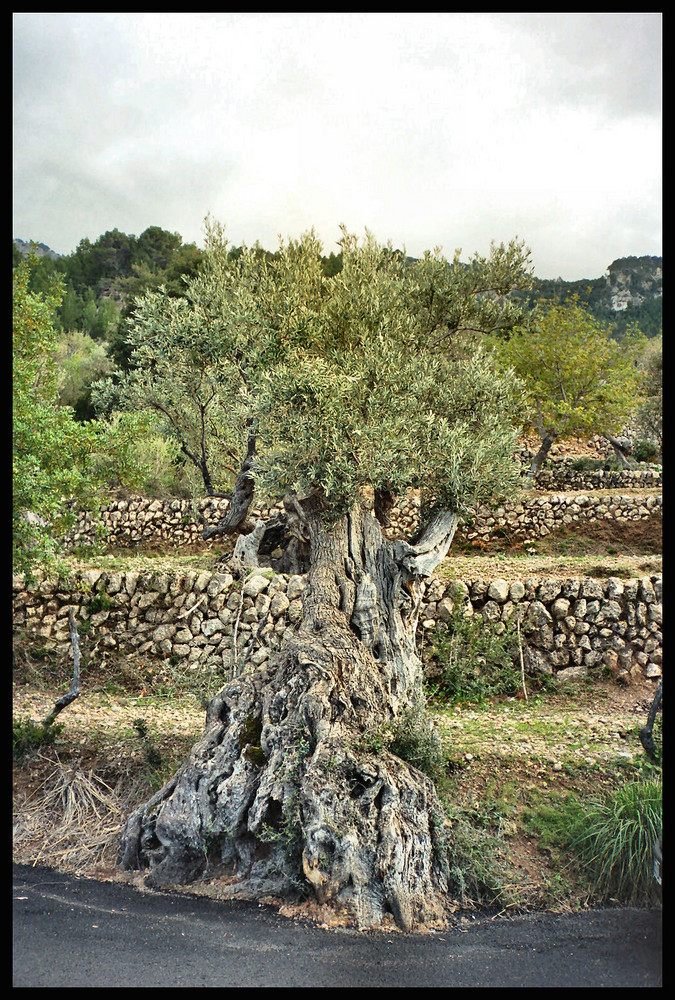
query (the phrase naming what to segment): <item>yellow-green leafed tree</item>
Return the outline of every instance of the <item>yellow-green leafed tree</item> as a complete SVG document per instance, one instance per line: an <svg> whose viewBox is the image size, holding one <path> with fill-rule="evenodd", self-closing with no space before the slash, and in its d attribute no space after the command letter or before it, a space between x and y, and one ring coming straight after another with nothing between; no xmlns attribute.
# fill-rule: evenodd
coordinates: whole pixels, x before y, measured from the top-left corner
<svg viewBox="0 0 675 1000"><path fill-rule="evenodd" d="M75 420L72 408L60 404L57 367L54 358L57 344L53 321L54 311L62 295L62 286L57 282L45 293L30 292L29 279L34 260L26 258L13 271L13 570L30 576L35 570L53 568L62 549L64 533L74 520L75 509L93 509L102 499L111 478L135 484L135 470L131 448L140 420L132 414L114 423L92 421L81 423Z"/></svg>
<svg viewBox="0 0 675 1000"><path fill-rule="evenodd" d="M512 368L524 383L519 415L524 425L536 431L542 443L531 464L528 474L531 479L537 475L555 440L597 434L612 436L619 433L641 402L642 374L639 367L639 360L645 344L645 336L635 329L628 332L620 343L612 338L610 329L604 326L576 301L535 309L526 324L515 328L507 339L496 340L496 353L503 366Z"/></svg>

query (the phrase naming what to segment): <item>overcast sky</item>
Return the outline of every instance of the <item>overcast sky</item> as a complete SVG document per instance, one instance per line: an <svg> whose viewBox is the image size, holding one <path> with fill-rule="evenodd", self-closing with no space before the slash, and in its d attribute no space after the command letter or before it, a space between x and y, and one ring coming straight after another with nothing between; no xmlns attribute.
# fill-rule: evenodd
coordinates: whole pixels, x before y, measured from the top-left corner
<svg viewBox="0 0 675 1000"><path fill-rule="evenodd" d="M447 256L488 251L491 240L525 239L538 277L597 278L618 256L661 255L661 13L457 13L424 14L14 13L14 236L44 242L59 253L70 254L84 236L92 240L113 227L138 235L151 224L180 233L184 241L202 245L205 215L224 223L230 241L276 247L278 235L297 236L314 226L328 252L335 250L341 222L359 235L366 229L415 256L440 244Z"/></svg>

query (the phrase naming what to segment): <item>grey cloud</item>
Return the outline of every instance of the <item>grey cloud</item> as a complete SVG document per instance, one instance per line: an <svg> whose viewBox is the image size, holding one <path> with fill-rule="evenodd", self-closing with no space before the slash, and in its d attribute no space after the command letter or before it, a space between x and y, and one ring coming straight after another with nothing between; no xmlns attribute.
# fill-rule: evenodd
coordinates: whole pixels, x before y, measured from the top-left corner
<svg viewBox="0 0 675 1000"><path fill-rule="evenodd" d="M656 70L661 60L661 17L654 13L505 13L492 16L502 24L505 30L519 32L523 44L538 53L544 64L551 59L551 77L539 77L539 96L557 96L560 101L579 105L595 104L614 117L637 115L659 115L661 108L661 78Z"/></svg>

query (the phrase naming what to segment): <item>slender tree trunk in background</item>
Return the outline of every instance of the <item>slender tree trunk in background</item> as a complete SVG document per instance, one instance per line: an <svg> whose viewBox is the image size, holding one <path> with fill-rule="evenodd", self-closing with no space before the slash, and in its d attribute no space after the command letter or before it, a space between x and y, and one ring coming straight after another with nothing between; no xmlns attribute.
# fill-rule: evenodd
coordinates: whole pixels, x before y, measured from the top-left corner
<svg viewBox="0 0 675 1000"><path fill-rule="evenodd" d="M655 759L658 757L653 738L653 730L657 714L662 702L662 680L659 684L650 708L646 725L639 730L639 738L645 750L649 756Z"/></svg>
<svg viewBox="0 0 675 1000"><path fill-rule="evenodd" d="M446 864L442 849L442 814L432 780L385 749L372 753L363 737L395 719L422 697L422 666L415 650L420 578L430 575L447 553L458 520L455 514L439 513L415 543L386 541L375 518L357 506L330 531L322 529L317 504L310 499L295 504L298 534L306 539L311 555L303 618L295 632L269 663L226 684L208 706L205 732L173 780L129 817L122 836L121 861L124 868L148 868L155 885L190 882L204 873L236 877L229 892L236 898L310 897L349 915L361 926L375 926L389 913L403 929L442 915L447 888Z"/></svg>
<svg viewBox="0 0 675 1000"><path fill-rule="evenodd" d="M627 449L626 444L610 435L605 435L607 441L611 444L615 454L619 461L623 469L629 470L634 469L638 464L630 458Z"/></svg>
<svg viewBox="0 0 675 1000"><path fill-rule="evenodd" d="M542 443L538 451L532 460L530 467L527 474L527 479L534 480L540 471L543 464L547 457L551 447L557 436L556 434L551 432L543 435L542 439Z"/></svg>

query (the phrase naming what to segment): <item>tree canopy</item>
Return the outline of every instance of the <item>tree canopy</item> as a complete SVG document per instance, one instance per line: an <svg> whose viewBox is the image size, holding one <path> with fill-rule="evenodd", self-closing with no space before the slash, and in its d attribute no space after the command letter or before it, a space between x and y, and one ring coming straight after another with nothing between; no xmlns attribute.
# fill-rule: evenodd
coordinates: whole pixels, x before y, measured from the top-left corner
<svg viewBox="0 0 675 1000"><path fill-rule="evenodd" d="M15 572L32 572L37 565L50 566L60 550L64 532L73 519L73 504L87 510L95 506L101 489L117 478L134 483L130 446L139 426L139 416L126 417L123 421L78 423L71 408L60 404L58 398L59 387L55 362L56 338L54 327L54 311L62 296L62 286L58 281L44 294L29 291L29 276L34 262L26 258L13 271L13 560Z"/></svg>
<svg viewBox="0 0 675 1000"><path fill-rule="evenodd" d="M488 257L474 256L468 265L446 260L438 250L414 261L368 234L361 240L343 229L340 241L341 269L325 268L321 245L314 232L282 243L273 255L256 245L232 254L221 226L210 225L205 259L199 274L187 282L183 299L173 298L162 288L138 300L128 334L132 368L99 388L99 398L132 409L147 406L164 415L166 431L176 437L200 473L206 491L229 485L244 459L250 434L256 441L255 487L270 498L288 493L320 493L326 512L344 513L365 487L396 492L413 485L421 490L426 503L459 509L509 487L518 476L512 458L516 430L511 420L517 389L509 372L497 372L475 337L509 327L522 316L508 294L528 281L527 250L519 243L492 247Z"/></svg>
<svg viewBox="0 0 675 1000"><path fill-rule="evenodd" d="M612 338L611 329L599 322L577 300L566 303L549 305L533 310L525 324L514 329L508 338L496 341L496 351L502 363L511 367L523 381L525 388L518 411L523 423L536 431L542 439L542 448L533 463L531 473L536 473L554 440L572 436L598 434L612 435L620 432L639 404L642 377L638 365L645 343L645 337L636 329L628 331L620 343Z"/></svg>

